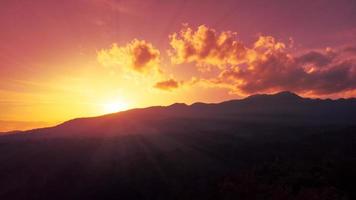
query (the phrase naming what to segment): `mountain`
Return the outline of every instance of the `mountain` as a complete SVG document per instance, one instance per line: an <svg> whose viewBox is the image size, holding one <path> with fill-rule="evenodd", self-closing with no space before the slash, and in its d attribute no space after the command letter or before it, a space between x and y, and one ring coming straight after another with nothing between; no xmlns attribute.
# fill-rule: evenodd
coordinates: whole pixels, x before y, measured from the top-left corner
<svg viewBox="0 0 356 200"><path fill-rule="evenodd" d="M354 188L356 177L356 99L325 100L304 98L289 92L283 92L271 95L255 95L239 100L233 100L215 104L196 103L191 105L177 103L166 107L160 106L130 110L97 117L74 119L54 127L31 130L0 136L0 199L20 200L65 199L202 199L234 199L299 200L310 199L317 200L356 199L356 192Z"/></svg>
<svg viewBox="0 0 356 200"><path fill-rule="evenodd" d="M272 95L253 95L241 100L233 100L215 104L196 103L189 106L185 104L176 103L166 107L160 106L131 110L97 117L76 119L68 121L55 127L21 132L21 134L62 137L75 136L110 136L139 133L180 132L180 126L187 126L194 127L194 129L207 130L225 129L237 124L260 123L264 124L269 123L281 123L293 126L300 124L305 125L354 125L356 120L356 98L349 99L327 100L303 98L291 92L282 92Z"/></svg>

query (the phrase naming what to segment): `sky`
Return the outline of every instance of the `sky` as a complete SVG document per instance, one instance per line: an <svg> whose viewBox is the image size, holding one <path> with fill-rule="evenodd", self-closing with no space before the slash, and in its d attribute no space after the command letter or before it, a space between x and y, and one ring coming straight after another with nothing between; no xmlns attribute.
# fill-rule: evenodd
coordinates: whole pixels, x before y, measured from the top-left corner
<svg viewBox="0 0 356 200"><path fill-rule="evenodd" d="M132 108L159 105L168 105L178 102L190 104L196 102L219 102L227 100L243 98L249 95L260 93L271 93L288 90L303 96L317 98L343 98L356 97L356 0L302 0L298 1L276 0L172 0L168 1L158 0L1 0L0 8L0 131L30 128L53 125L73 118L95 116Z"/></svg>

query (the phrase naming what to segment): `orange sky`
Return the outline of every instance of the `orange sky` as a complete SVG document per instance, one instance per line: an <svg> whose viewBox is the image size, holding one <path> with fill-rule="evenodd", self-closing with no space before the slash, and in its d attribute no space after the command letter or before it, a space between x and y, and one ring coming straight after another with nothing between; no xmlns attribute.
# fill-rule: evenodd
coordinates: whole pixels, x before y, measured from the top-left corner
<svg viewBox="0 0 356 200"><path fill-rule="evenodd" d="M291 3L287 4L277 0L273 3L269 1L214 1L167 1L83 0L47 1L41 0L34 2L5 0L0 3L0 58L1 62L0 71L0 131L31 128L52 125L73 118L99 115L131 108L158 105L167 105L177 102L217 102L238 98L257 93L272 93L283 90L289 90L304 96L327 98L356 97L356 69L355 65L356 47L351 45L356 42L355 4L350 1L323 1Z"/></svg>

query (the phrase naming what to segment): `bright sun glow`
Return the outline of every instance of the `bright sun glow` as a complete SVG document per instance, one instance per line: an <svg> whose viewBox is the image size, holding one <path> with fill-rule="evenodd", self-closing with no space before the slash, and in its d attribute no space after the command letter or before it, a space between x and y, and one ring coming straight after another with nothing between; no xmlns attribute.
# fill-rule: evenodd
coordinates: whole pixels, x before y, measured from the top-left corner
<svg viewBox="0 0 356 200"><path fill-rule="evenodd" d="M126 110L129 108L127 103L122 102L118 101L114 101L116 102L111 102L103 104L103 112L106 113L113 113Z"/></svg>

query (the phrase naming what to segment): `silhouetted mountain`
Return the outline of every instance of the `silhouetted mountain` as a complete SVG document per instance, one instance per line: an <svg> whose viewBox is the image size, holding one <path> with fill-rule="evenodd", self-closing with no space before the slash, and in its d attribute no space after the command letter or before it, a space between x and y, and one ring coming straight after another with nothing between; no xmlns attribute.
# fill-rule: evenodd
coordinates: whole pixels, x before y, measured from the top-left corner
<svg viewBox="0 0 356 200"><path fill-rule="evenodd" d="M297 101L302 99L303 98L294 93L287 91L283 91L278 93L277 93L273 95L264 94L260 94L252 95L246 98L247 99L253 99L266 100L267 98L269 99L273 99L281 101Z"/></svg>
<svg viewBox="0 0 356 200"><path fill-rule="evenodd" d="M20 200L69 199L198 199L293 200L335 200L356 199L355 183L356 177L356 99L323 100L303 98L289 92L282 92L272 95L255 95L239 100L228 101L216 104L197 103L190 105L177 103L166 107L158 106L121 112L97 117L74 119L54 127L21 132L0 137L0 199Z"/></svg>
<svg viewBox="0 0 356 200"><path fill-rule="evenodd" d="M185 104L176 103L166 107L160 106L131 110L97 117L76 119L68 121L55 127L29 131L23 133L39 134L49 136L108 136L138 133L155 133L169 131L177 132L181 123L188 123L196 129L206 130L230 127L236 124L247 123L281 123L294 126L299 124L318 125L354 125L356 118L356 99L351 99L327 100L303 98L291 92L281 92L273 95L254 95L241 100L233 100L215 104L196 103L189 106ZM206 124L200 124L207 121L210 122ZM219 125L215 123L219 121Z"/></svg>

